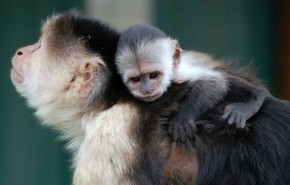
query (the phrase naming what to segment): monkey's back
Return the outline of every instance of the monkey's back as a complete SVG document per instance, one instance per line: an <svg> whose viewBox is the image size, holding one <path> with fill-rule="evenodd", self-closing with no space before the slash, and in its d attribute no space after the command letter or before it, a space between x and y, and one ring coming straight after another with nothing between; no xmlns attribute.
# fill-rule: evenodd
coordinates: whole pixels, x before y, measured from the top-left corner
<svg viewBox="0 0 290 185"><path fill-rule="evenodd" d="M229 102L233 100L237 101L241 96L236 97L236 93L230 93L225 101L221 102L218 106L201 117L198 123L198 131L196 136L195 145L198 154L199 162L199 172L197 180L197 185L232 185L265 185L286 185L290 184L290 102L277 99L271 96L266 99L259 112L247 121L248 128L243 131L232 128L218 115L222 115L225 105Z"/></svg>

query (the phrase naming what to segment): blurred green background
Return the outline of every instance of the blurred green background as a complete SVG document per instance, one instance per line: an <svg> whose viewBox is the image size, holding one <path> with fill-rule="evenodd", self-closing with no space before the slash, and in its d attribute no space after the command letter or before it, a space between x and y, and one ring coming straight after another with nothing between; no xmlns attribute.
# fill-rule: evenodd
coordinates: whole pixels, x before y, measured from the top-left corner
<svg viewBox="0 0 290 185"><path fill-rule="evenodd" d="M0 185L70 185L72 176L69 159L70 155L64 148L64 142L57 139L58 133L40 125L38 120L33 116L33 110L27 108L25 101L15 90L10 79L11 58L19 47L30 44L37 41L42 21L55 12L60 12L74 8L78 9L86 15L99 18L108 22L121 29L138 22L147 22L158 26L171 36L179 40L182 47L188 50L193 49L208 53L218 58L229 58L238 59L243 66L251 62L258 71L258 76L265 81L275 95L285 98L290 98L287 88L281 88L281 84L289 82L289 69L284 69L289 63L287 59L289 51L289 43L285 42L283 35L286 35L290 23L287 18L284 22L279 17L284 4L279 1L271 0L158 0L126 0L122 1L116 0L89 0L85 1L69 0L1 0L0 5L0 59L1 63L0 72L0 152Z"/></svg>

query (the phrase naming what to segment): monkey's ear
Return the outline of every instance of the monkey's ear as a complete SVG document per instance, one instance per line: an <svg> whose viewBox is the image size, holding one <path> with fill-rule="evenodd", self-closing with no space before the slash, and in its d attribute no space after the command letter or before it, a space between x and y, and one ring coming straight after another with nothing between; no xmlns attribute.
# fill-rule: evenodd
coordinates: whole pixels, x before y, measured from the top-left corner
<svg viewBox="0 0 290 185"><path fill-rule="evenodd" d="M86 97L92 90L94 86L94 82L97 76L99 67L95 63L91 61L88 61L81 64L76 67L73 73L73 76L70 82L69 83L69 89L72 90L76 91L77 94L81 97Z"/></svg>
<svg viewBox="0 0 290 185"><path fill-rule="evenodd" d="M179 41L175 41L175 49L173 57L174 60L173 65L175 69L178 65L179 65L182 52L182 50L178 42Z"/></svg>

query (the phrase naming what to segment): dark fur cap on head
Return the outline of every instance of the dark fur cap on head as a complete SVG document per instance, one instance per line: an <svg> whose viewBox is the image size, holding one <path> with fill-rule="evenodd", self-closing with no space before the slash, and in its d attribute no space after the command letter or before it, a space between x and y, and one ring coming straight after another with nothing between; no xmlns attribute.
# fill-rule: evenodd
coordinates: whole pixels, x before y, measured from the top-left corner
<svg viewBox="0 0 290 185"><path fill-rule="evenodd" d="M147 24L137 24L139 25L134 25L130 27L123 32L121 34L120 39L118 44L118 48L129 47L134 50L136 49L136 48L140 43L145 41L148 42L157 40L161 38L166 38L167 36L163 31L157 28Z"/></svg>
<svg viewBox="0 0 290 185"><path fill-rule="evenodd" d="M67 48L68 43L73 45L75 44L71 42L83 42L88 51L94 53L98 53L104 61L106 61L107 65L110 65L114 63L116 49L120 34L115 29L104 23L102 21L89 19L82 16L78 12L74 11L68 11L68 12L61 14L55 16L45 23L42 30L43 34L50 38L45 40L51 42L47 44L54 50L52 53L59 51L61 51L61 48Z"/></svg>

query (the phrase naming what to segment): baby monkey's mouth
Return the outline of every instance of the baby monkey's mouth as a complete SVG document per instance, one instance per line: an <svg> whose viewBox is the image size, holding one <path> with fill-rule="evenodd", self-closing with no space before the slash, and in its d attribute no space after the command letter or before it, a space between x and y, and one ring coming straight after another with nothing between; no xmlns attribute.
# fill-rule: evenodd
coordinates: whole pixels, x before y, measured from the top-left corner
<svg viewBox="0 0 290 185"><path fill-rule="evenodd" d="M151 102L156 100L161 97L162 93L158 92L155 93L141 96L139 94L138 98L137 96L135 97L146 102Z"/></svg>

